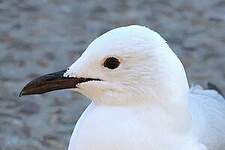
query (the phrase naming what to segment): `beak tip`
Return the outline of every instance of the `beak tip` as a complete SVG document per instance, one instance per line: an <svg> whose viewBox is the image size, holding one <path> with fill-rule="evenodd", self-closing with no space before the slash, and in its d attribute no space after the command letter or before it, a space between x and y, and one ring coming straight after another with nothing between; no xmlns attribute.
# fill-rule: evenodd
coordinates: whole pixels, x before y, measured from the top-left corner
<svg viewBox="0 0 225 150"><path fill-rule="evenodd" d="M27 94L26 93L24 90L25 89L21 90L21 91L18 96L21 97Z"/></svg>
<svg viewBox="0 0 225 150"><path fill-rule="evenodd" d="M23 96L23 91L21 91L18 96L21 97Z"/></svg>

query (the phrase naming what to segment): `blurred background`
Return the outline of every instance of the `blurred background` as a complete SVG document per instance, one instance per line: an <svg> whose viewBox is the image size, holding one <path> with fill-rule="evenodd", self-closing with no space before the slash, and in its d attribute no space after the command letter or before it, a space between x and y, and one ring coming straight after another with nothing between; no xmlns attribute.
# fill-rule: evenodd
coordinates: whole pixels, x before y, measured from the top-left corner
<svg viewBox="0 0 225 150"><path fill-rule="evenodd" d="M90 42L103 33L113 28L126 25L135 24L145 25L159 32L168 42L171 47L181 59L185 66L190 83L204 85L209 81L217 84L225 93L225 0L174 0L170 1L166 0L0 0L0 150L62 150L67 148L70 136L74 126L78 118L89 102L86 98L78 94L67 91L60 91L38 96L31 96L19 98L18 95L22 87L30 80L40 75L63 69L71 64L76 60L89 44Z"/></svg>

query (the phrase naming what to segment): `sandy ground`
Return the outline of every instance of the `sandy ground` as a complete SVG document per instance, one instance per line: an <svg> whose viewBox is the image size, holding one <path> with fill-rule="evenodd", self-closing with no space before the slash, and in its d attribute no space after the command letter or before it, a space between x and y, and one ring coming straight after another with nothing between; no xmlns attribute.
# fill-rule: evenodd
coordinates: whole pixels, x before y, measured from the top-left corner
<svg viewBox="0 0 225 150"><path fill-rule="evenodd" d="M174 0L170 2L166 0L115 0L113 1L101 0L13 0L0 0L0 150L59 150L66 149L71 134L76 121L89 102L86 98L78 94L66 91L55 92L38 96L33 96L18 98L18 94L25 83L39 75L63 69L68 66L79 57L91 41L104 32L116 27L133 24L139 24L147 26L159 32L165 37L172 48L182 60L186 68L190 83L197 83L203 85L208 81L216 83L225 93L225 0Z"/></svg>

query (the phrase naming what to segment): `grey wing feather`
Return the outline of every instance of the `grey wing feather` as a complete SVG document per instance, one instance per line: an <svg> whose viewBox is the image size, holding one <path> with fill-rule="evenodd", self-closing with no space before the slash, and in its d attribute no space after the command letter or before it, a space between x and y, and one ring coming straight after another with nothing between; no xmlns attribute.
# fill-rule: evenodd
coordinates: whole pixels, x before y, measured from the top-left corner
<svg viewBox="0 0 225 150"><path fill-rule="evenodd" d="M189 106L191 111L193 122L193 134L196 134L200 141L207 146L208 150L225 150L225 100L223 96L217 91L210 89L212 90L205 90L201 87L199 86L195 86L190 89L189 100Z"/></svg>

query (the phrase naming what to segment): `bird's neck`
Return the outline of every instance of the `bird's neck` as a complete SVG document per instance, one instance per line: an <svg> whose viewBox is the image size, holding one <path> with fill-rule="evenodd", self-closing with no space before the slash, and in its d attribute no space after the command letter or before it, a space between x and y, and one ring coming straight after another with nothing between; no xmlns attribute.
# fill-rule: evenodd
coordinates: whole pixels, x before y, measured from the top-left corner
<svg viewBox="0 0 225 150"><path fill-rule="evenodd" d="M162 103L157 100L152 100L146 99L146 100L141 102L141 103L130 105L114 105L102 104L104 105L95 104L97 109L95 110L101 110L103 107L105 113L109 112L111 116L111 119L116 120L117 117L132 118L136 118L141 122L150 128L152 128L156 130L163 130L163 132L170 133L182 134L186 134L190 131L191 127L190 115L186 106L187 105L174 104L174 100L167 99L167 102Z"/></svg>
<svg viewBox="0 0 225 150"><path fill-rule="evenodd" d="M172 127L178 132L186 132L190 130L191 128L191 113L189 112L188 105L188 88L182 89L177 89L175 88L168 91L168 87L166 92L161 89L162 93L161 94L157 94L157 96L153 95L149 95L148 100L149 103L145 106L150 110L153 110L157 108L163 115L167 116L166 118L169 123L170 121L171 127ZM160 121L160 117L159 115L159 119Z"/></svg>

